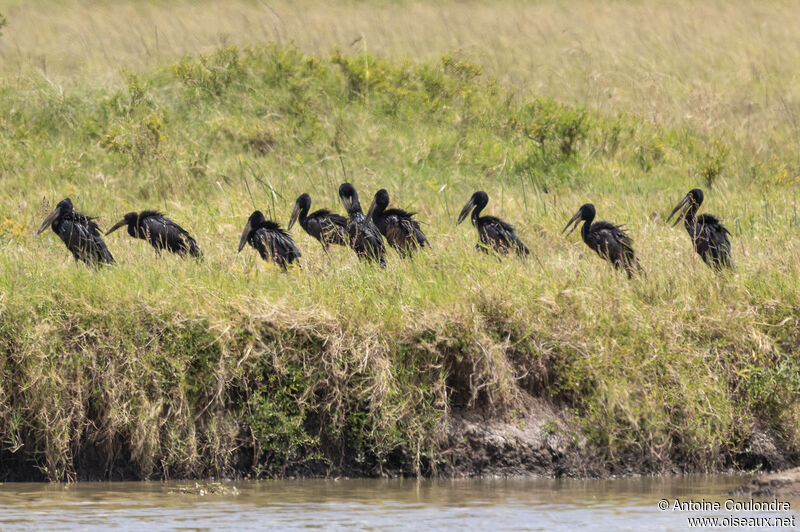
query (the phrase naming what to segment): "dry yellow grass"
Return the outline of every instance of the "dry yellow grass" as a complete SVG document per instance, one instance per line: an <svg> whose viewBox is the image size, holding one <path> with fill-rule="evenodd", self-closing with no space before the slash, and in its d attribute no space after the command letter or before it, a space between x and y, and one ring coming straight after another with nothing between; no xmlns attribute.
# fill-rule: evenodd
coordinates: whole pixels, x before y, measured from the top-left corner
<svg viewBox="0 0 800 532"><path fill-rule="evenodd" d="M54 79L91 78L98 83L115 82L121 69L137 70L183 54L209 51L223 44L250 44L264 41L293 42L309 53L327 52L333 46L424 60L458 48L483 63L491 74L524 90L582 104L604 111L628 110L656 123L686 125L716 135L725 133L764 155L788 142L799 142L800 86L796 81L800 54L800 26L796 24L797 4L790 2L669 2L650 0L639 2L503 2L490 4L477 2L265 2L241 1L172 2L168 6L147 2L8 2L0 7L10 21L0 42L1 71L6 75L38 68Z"/></svg>

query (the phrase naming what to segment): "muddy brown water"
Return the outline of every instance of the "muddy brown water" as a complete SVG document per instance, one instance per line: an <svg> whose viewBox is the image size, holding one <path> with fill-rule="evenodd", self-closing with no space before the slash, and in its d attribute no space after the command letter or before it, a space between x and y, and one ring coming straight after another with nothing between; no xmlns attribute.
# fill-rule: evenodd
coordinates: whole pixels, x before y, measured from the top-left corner
<svg viewBox="0 0 800 532"><path fill-rule="evenodd" d="M130 482L59 484L7 483L0 486L0 530L144 530L151 532L166 530L258 530L283 529L396 530L683 530L689 528L688 519L694 517L795 519L794 528L800 530L800 500L786 501L792 509L725 509L729 492L749 478L745 476L720 475L600 480L505 479L461 480L301 480L222 482L228 494L206 495L181 492L181 487L195 487L195 482ZM719 511L674 509L675 500L722 505ZM730 521L719 525L715 530L743 529ZM658 504L661 499L668 500L668 510L660 510Z"/></svg>

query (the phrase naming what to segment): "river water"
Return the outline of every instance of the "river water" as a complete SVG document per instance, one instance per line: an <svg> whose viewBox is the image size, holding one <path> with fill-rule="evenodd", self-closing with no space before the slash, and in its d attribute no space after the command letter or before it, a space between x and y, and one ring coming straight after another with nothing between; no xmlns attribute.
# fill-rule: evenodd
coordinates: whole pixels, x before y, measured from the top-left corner
<svg viewBox="0 0 800 532"><path fill-rule="evenodd" d="M218 494L200 494L195 482L132 482L57 484L9 483L0 485L0 530L145 530L152 532L167 530L256 530L279 529L399 530L684 530L689 528L688 518L704 516L778 518L795 519L794 528L800 530L800 500L787 501L792 510L727 510L724 506L729 492L748 478L741 476L688 476L684 477L599 480L501 479L467 480L303 480L223 482ZM720 502L722 509L698 511L673 509L676 501ZM729 519L714 529L744 530ZM665 512L657 507L662 498L670 505ZM201 489L210 483L199 483Z"/></svg>

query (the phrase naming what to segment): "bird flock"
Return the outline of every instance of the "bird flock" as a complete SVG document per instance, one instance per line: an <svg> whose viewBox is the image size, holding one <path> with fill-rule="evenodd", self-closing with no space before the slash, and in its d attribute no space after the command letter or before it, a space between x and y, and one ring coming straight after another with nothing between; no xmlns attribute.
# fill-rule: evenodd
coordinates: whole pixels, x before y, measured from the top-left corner
<svg viewBox="0 0 800 532"><path fill-rule="evenodd" d="M383 189L377 191L365 215L355 188L351 183L343 183L339 188L338 194L347 216L320 209L310 213L311 199L307 193L298 196L285 231L277 222L266 219L262 212L257 210L250 215L239 240L238 253L248 244L257 251L263 260L274 262L285 271L302 257L289 231L296 222L311 236L320 242L326 254L331 245L348 246L363 260L376 262L384 268L386 263L386 241L401 257L408 258L430 244L413 212L389 207L389 193ZM703 192L696 188L689 191L668 216L667 223L679 212L673 227L682 219L696 251L707 265L716 270L733 267L728 231L713 215L696 213L704 199ZM95 219L76 212L70 199L66 198L58 203L41 224L37 234L41 234L49 226L62 240L75 259L90 264L110 264L115 262L102 236ZM625 231L624 226L605 221L594 221L597 211L592 203L581 206L562 231L572 233L582 221L581 236L588 247L619 270L624 270L629 279L644 272L635 255L632 240ZM129 212L107 232L106 236L126 225L129 236L147 241L158 255L163 250L200 259L202 254L194 238L183 228L160 212L144 209L140 212ZM469 199L459 214L457 226L469 216L478 233L477 250L488 253L529 255L529 249L518 237L513 226L500 218L481 214L490 199L485 191L477 191Z"/></svg>

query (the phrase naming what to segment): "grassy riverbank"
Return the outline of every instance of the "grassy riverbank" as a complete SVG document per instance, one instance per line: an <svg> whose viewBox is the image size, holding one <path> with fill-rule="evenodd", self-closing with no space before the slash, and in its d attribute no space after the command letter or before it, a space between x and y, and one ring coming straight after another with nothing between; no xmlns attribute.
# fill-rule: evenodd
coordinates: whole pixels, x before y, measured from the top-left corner
<svg viewBox="0 0 800 532"><path fill-rule="evenodd" d="M214 475L356 474L457 472L448 425L454 416L477 415L523 427L544 403L559 411L559 423L544 423L541 430L570 442L572 453L597 456L606 470L657 471L717 469L757 463L765 438L783 462L796 459L800 436L800 369L795 346L800 333L796 226L797 152L793 139L790 94L783 121L772 126L757 112L748 128L733 127L737 114L706 125L642 114L631 92L617 105L599 107L568 90L558 100L557 82L525 84L503 74L503 43L485 53L431 49L412 58L369 54L352 41L311 53L289 45L240 43L181 58L145 58L100 80L92 45L73 75L36 73L33 60L3 75L0 104L0 207L0 454L10 477L38 473L48 479ZM394 204L418 211L433 248L410 262L392 255L385 272L360 263L345 249L324 256L318 244L296 227L293 234L303 253L303 268L286 274L234 246L250 212L257 207L285 225L296 196L308 191L317 207L338 208L336 189L343 180L354 182L366 204L377 188L388 188ZM106 240L119 265L98 270L76 267L53 232L33 236L49 207L65 196L107 228L129 210L162 209L192 232L206 256L201 262L154 256L149 246L118 231ZM694 185L706 189L705 209L720 216L733 233L735 273L714 276L695 255L685 231L663 223L671 207ZM594 201L600 218L626 224L648 276L629 282L591 254L578 237L564 238L558 233L580 204ZM453 224L461 205L479 187L490 194L489 212L513 222L533 253L530 261L497 260L475 253L475 229ZM0 44L15 38L13 9ZM383 17L397 8L392 4L369 7ZM509 16L530 7L508 4ZM768 140L756 143L753 126ZM132 4L148 14L151 4Z"/></svg>

